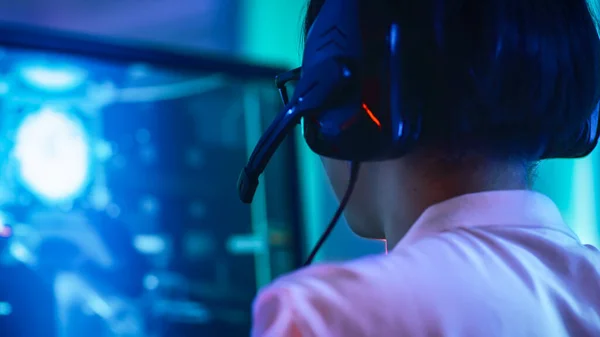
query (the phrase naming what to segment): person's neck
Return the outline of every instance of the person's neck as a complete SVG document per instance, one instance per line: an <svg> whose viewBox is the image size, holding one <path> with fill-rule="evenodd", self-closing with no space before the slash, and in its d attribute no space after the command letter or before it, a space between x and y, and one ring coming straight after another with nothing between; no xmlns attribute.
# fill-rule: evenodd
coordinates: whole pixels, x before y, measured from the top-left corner
<svg viewBox="0 0 600 337"><path fill-rule="evenodd" d="M387 249L393 249L427 208L446 200L462 195L487 191L528 189L528 180L523 164L486 161L467 164L466 169L453 169L441 167L425 167L412 162L399 162L398 172L394 175L397 179L383 187L386 201L381 203L380 220L385 236Z"/></svg>

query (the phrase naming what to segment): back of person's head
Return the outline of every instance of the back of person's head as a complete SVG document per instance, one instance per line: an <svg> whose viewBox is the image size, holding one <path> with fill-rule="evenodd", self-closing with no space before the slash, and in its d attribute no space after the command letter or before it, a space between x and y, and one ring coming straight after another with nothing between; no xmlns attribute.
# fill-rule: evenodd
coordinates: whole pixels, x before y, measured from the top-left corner
<svg viewBox="0 0 600 337"><path fill-rule="evenodd" d="M379 16L397 20L401 28L403 51L403 83L406 91L403 97L408 106L421 107L423 120L420 145L451 157L466 155L471 152L488 156L528 160L538 160L551 136L555 140L566 139L576 133L595 108L600 98L600 43L598 33L598 3L579 0L387 0L387 8L374 9L375 1L361 0L362 21L375 26ZM325 0L309 0L304 30L306 35ZM369 62L377 62L377 55L367 55Z"/></svg>

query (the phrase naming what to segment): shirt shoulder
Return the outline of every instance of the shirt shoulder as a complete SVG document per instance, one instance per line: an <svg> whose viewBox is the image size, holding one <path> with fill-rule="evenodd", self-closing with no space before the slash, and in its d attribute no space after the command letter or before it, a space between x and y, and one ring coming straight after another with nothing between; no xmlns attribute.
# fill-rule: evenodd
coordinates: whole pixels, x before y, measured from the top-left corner
<svg viewBox="0 0 600 337"><path fill-rule="evenodd" d="M416 294L406 291L411 286L405 286L398 282L397 278L389 276L401 274L404 268L409 269L410 261L406 256L393 256L379 255L341 264L322 264L303 269L281 278L260 292L253 305L253 337L290 336L306 337L311 336L342 336L346 337L359 336L374 336L383 335L391 330L409 334L410 322L414 322L409 309L403 304L402 297L410 301L410 297Z"/></svg>

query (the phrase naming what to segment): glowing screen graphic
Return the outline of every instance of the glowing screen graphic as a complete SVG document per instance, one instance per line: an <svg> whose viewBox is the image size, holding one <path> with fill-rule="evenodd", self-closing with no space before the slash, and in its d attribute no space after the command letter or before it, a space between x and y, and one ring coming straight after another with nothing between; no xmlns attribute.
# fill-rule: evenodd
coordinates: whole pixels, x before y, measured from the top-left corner
<svg viewBox="0 0 600 337"><path fill-rule="evenodd" d="M41 197L50 201L59 201L76 197L85 185L89 171L90 150L86 138L85 131L75 119L64 113L48 108L45 108L26 117L17 131L14 154L18 161L22 180L33 192Z"/></svg>

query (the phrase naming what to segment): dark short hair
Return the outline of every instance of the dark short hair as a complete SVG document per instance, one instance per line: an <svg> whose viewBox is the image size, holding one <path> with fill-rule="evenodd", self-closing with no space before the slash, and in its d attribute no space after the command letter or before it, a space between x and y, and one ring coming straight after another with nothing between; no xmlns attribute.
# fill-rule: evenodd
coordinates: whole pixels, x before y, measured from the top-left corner
<svg viewBox="0 0 600 337"><path fill-rule="evenodd" d="M408 95L403 98L412 106L421 107L423 118L421 143L449 151L482 151L486 154L532 160L538 159L550 136L567 138L578 130L594 109L600 99L600 41L597 29L597 19L589 13L596 10L584 0L389 0L386 16L392 15L401 26L404 58L408 65L403 67ZM308 33L325 0L309 0L303 34ZM368 6L372 0L360 0L362 6Z"/></svg>

